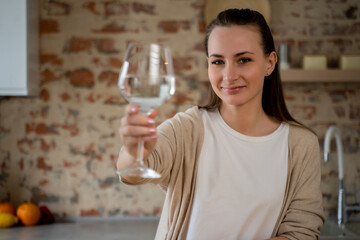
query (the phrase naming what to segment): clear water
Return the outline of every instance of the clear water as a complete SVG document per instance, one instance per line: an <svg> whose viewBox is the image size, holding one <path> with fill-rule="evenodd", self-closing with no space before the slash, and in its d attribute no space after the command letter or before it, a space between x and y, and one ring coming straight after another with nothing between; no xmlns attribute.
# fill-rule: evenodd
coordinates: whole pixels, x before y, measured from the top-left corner
<svg viewBox="0 0 360 240"><path fill-rule="evenodd" d="M174 82L175 80L174 76L168 76L170 75L163 76L159 76L152 78L147 77L142 78L138 76L128 75L125 80L123 87L121 89L123 96L131 103L139 106L142 111L147 112L152 110L156 108L167 100L170 96L174 94L175 88Z"/></svg>

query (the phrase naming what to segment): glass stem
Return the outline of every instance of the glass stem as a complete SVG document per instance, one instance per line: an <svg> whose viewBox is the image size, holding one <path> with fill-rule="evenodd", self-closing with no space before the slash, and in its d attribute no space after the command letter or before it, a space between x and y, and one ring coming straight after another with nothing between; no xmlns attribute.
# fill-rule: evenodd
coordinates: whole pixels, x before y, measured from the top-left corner
<svg viewBox="0 0 360 240"><path fill-rule="evenodd" d="M142 138L139 138L138 142L137 157L137 163L141 165L142 166L144 166L143 158L144 148L144 140L143 142Z"/></svg>

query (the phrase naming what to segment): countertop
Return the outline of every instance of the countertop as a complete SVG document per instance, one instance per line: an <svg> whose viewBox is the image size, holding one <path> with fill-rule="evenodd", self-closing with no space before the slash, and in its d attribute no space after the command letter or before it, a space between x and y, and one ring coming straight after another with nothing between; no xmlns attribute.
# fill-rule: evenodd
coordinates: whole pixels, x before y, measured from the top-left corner
<svg viewBox="0 0 360 240"><path fill-rule="evenodd" d="M31 226L26 227L22 226L17 226L10 228L0 229L0 240L81 240L149 240L154 239L159 219L154 217L136 218L96 217L84 218L74 218L58 219L54 224ZM353 222L348 225L349 229L355 232L360 232L360 222ZM360 237L354 237L350 238L337 236L331 237L325 237L321 235L319 239L360 239Z"/></svg>
<svg viewBox="0 0 360 240"><path fill-rule="evenodd" d="M17 226L10 228L0 229L0 240L79 240L149 240L154 239L158 223L158 218L131 219L105 218L87 218L79 220L77 219L62 221L58 221L53 224L30 226L25 227L23 226Z"/></svg>

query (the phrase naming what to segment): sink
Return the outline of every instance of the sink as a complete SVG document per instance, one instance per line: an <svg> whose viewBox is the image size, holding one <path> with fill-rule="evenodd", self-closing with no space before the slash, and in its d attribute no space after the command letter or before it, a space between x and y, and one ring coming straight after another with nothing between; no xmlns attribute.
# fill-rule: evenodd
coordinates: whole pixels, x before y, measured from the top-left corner
<svg viewBox="0 0 360 240"><path fill-rule="evenodd" d="M355 233L350 230L345 226L341 227L338 226L335 221L331 220L327 220L323 226L322 230L320 234L320 240L337 240L335 239L342 240L340 239L347 240L360 240L360 235L355 234Z"/></svg>

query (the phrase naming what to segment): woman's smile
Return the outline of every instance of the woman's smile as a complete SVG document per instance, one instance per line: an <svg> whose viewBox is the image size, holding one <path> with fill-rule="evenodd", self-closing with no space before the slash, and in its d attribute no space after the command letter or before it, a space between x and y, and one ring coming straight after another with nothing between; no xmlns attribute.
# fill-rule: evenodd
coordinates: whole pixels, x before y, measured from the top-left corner
<svg viewBox="0 0 360 240"><path fill-rule="evenodd" d="M222 86L221 88L225 93L233 95L234 94L240 93L239 92L243 89L247 86Z"/></svg>

